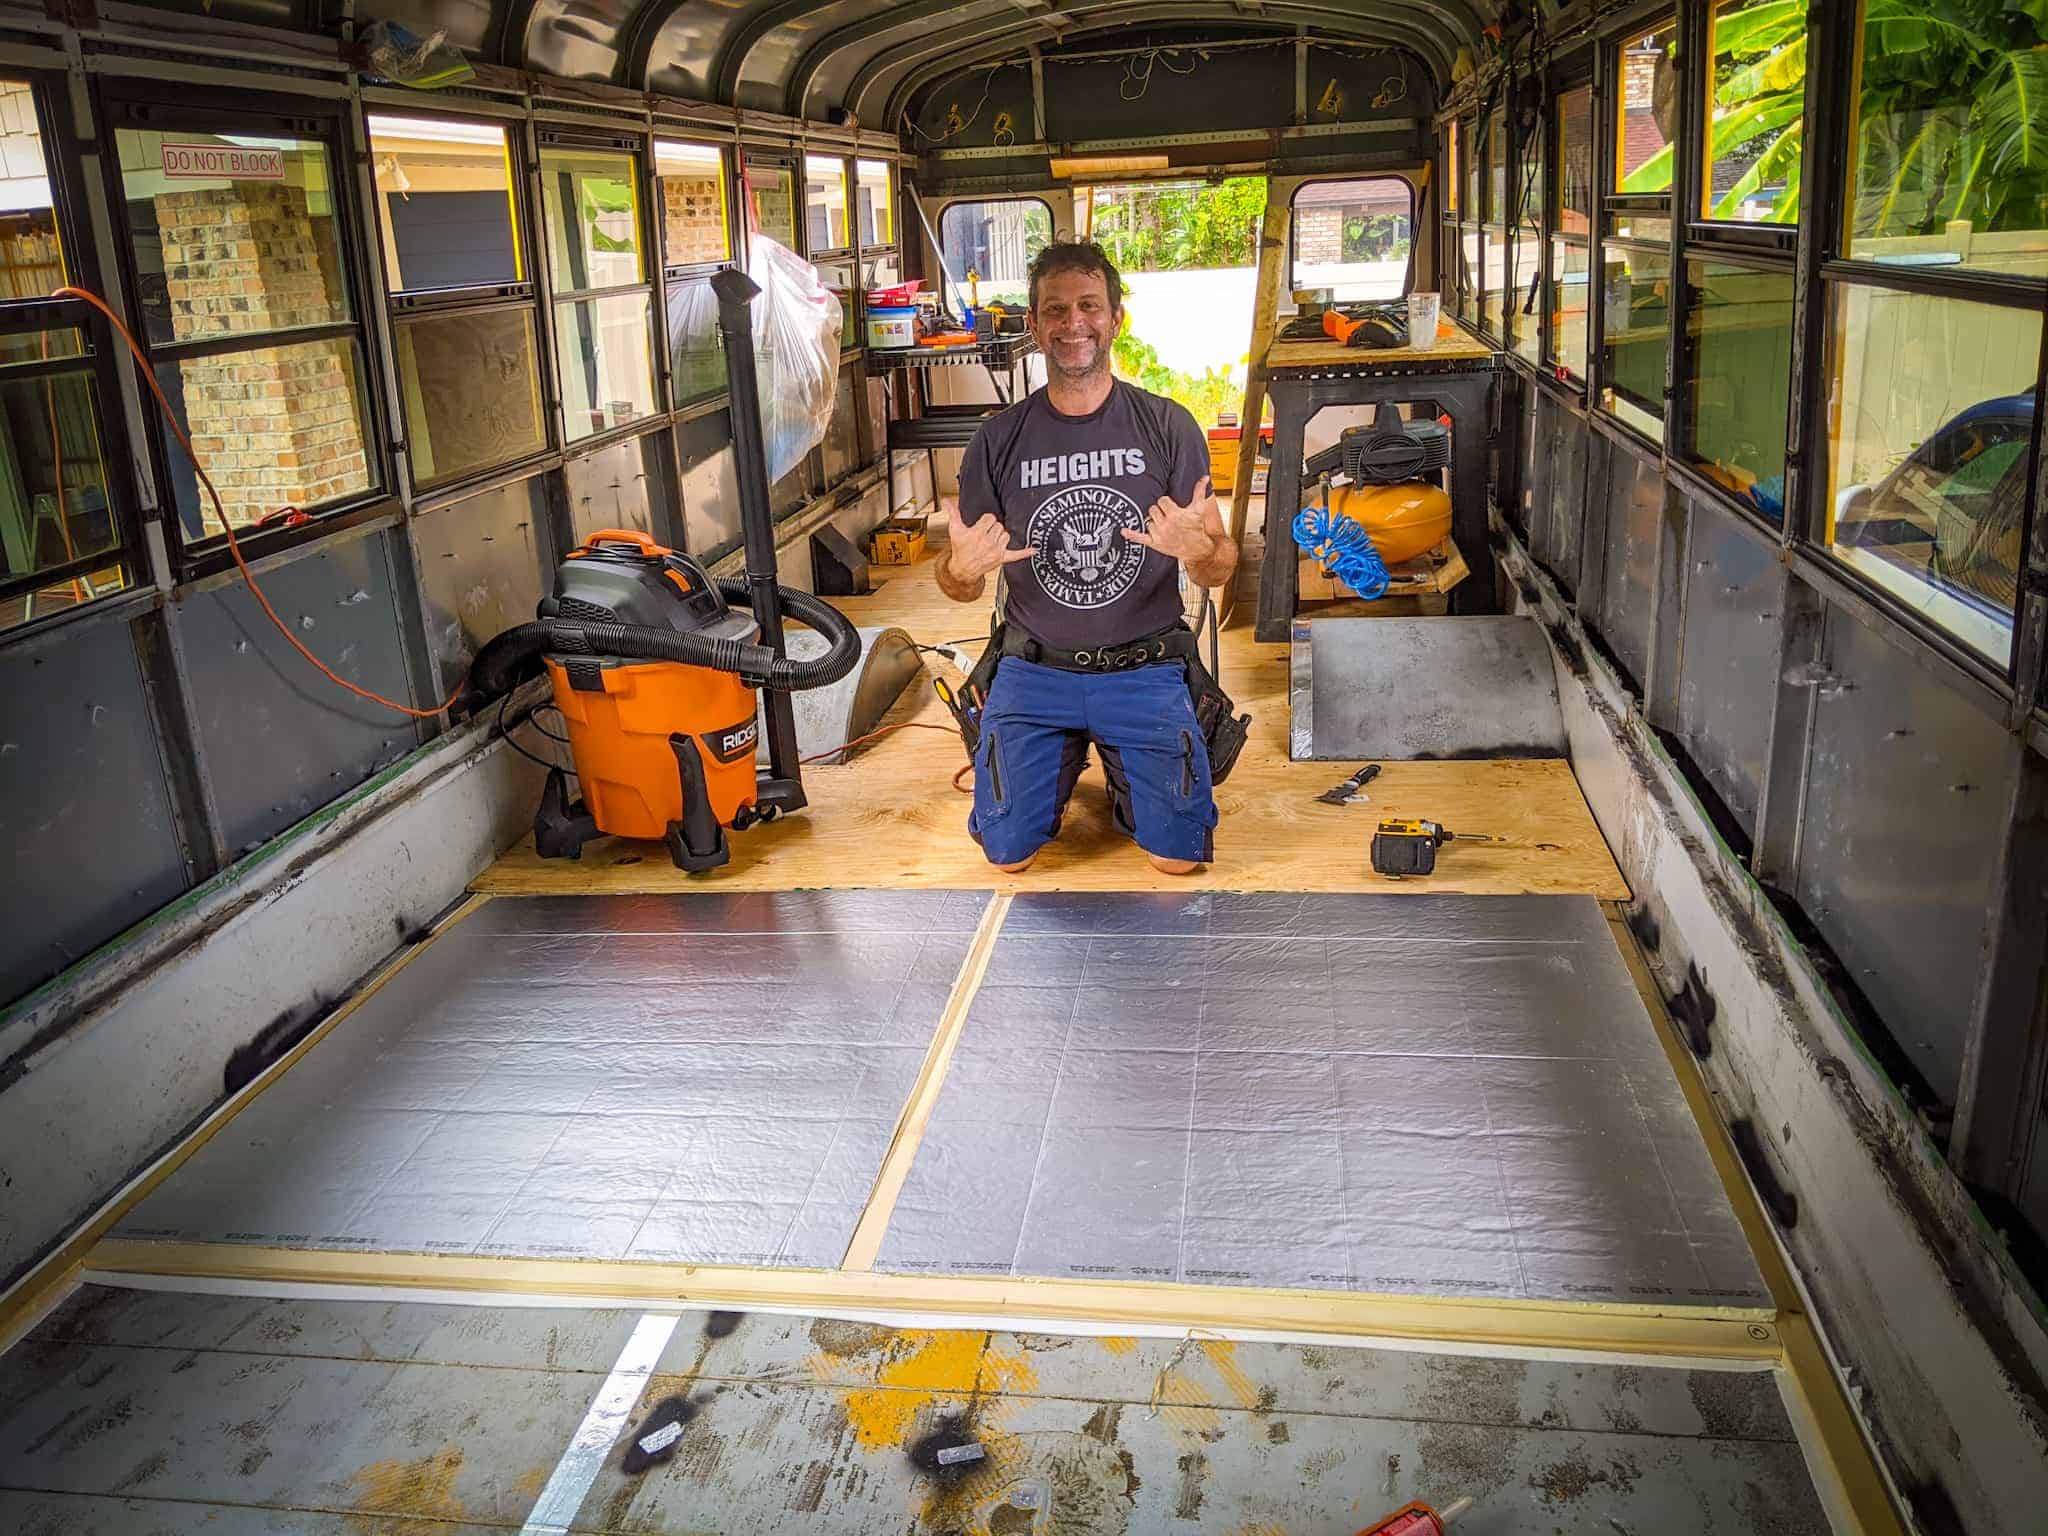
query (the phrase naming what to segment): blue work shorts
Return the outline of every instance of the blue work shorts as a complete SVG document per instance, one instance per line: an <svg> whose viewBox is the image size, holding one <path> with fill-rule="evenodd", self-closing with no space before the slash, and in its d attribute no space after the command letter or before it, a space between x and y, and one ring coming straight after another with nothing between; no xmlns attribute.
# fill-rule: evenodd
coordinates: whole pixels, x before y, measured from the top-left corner
<svg viewBox="0 0 2048 1536"><path fill-rule="evenodd" d="M1000 663L984 709L975 761L975 797L968 828L993 864L1023 862L1054 837L1091 742L1101 754L1117 824L1149 853L1166 858L1206 862L1213 857L1213 830L1218 820L1205 741L1194 716L1185 670L1179 662L1159 663L1125 671L1096 674L1072 673L1008 656Z"/></svg>

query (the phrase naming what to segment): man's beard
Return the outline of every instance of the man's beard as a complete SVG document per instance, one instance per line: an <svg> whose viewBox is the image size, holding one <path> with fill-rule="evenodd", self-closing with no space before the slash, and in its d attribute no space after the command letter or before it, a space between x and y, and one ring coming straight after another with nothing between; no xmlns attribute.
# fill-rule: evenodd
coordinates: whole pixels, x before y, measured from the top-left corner
<svg viewBox="0 0 2048 1536"><path fill-rule="evenodd" d="M1111 363L1111 348L1098 342L1091 360L1085 367L1077 369L1066 366L1060 362L1057 343L1045 352L1049 374L1063 382L1078 383L1090 381L1107 373Z"/></svg>

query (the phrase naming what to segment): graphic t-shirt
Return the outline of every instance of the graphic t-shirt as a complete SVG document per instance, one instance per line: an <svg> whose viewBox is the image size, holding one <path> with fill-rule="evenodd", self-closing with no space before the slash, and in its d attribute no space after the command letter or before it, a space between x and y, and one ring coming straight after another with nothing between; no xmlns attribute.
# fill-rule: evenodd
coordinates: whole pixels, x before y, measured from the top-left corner
<svg viewBox="0 0 2048 1536"><path fill-rule="evenodd" d="M1147 512L1162 495L1185 505L1208 468L1206 439L1188 409L1117 379L1102 406L1084 417L1056 412L1042 388L985 422L966 451L960 475L961 519L971 526L990 514L1003 520L1011 549L1036 546L1034 557L1005 566L1006 620L1052 648L1078 650L1125 643L1172 626L1182 616L1177 560L1124 538L1122 530L1145 531Z"/></svg>

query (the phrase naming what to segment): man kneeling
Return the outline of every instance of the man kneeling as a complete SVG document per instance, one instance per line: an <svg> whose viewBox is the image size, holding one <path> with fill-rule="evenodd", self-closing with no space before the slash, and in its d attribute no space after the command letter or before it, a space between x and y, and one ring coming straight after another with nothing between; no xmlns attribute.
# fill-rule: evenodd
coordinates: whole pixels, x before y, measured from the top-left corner
<svg viewBox="0 0 2048 1536"><path fill-rule="evenodd" d="M1207 750L1192 707L1185 668L1171 653L1187 639L1177 573L1206 588L1227 582L1239 558L1209 487L1205 436L1185 407L1111 377L1111 348L1122 321L1120 276L1093 242L1050 244L1030 266L1029 326L1047 362L1048 385L986 421L965 453L949 545L935 565L940 588L956 602L979 601L990 573L1004 571L1004 654L988 692L975 759L975 804L968 826L993 864L1020 871L1055 834L1091 741L1102 758L1114 818L1164 873L1188 873L1212 857L1216 815Z"/></svg>

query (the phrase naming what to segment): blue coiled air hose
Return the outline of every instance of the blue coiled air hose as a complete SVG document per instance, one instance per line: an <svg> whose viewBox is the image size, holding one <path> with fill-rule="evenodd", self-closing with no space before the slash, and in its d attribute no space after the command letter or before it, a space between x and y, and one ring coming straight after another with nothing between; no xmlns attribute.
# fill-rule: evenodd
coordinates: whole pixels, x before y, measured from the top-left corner
<svg viewBox="0 0 2048 1536"><path fill-rule="evenodd" d="M1366 529L1353 518L1332 512L1326 505L1303 508L1293 521L1291 532L1296 544L1321 564L1325 572L1343 583L1363 599L1376 599L1385 593L1390 581L1389 574Z"/></svg>

